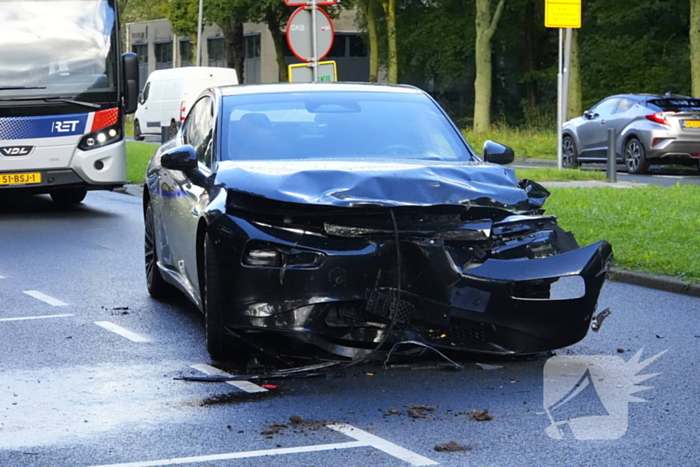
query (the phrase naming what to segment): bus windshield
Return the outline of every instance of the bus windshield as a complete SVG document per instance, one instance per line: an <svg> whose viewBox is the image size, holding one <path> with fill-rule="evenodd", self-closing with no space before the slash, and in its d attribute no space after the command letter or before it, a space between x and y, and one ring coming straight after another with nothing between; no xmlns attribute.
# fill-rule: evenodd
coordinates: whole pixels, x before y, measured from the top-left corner
<svg viewBox="0 0 700 467"><path fill-rule="evenodd" d="M108 100L104 93L110 93L116 102L116 19L114 6L107 0L0 0L0 99L50 96L71 97L93 102Z"/></svg>

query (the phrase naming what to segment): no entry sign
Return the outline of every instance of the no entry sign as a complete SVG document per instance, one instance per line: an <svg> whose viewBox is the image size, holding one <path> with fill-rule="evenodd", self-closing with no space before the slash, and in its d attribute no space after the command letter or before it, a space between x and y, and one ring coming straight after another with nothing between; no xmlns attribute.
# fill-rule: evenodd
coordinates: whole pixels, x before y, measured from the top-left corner
<svg viewBox="0 0 700 467"><path fill-rule="evenodd" d="M310 62L314 59L313 54L312 10L304 7L300 7L292 13L287 26L286 34L288 45L295 56L301 60L306 62ZM316 26L317 48L318 56L315 60L320 60L326 56L330 51L333 44L334 34L332 21L328 14L322 9L317 8L316 21Z"/></svg>

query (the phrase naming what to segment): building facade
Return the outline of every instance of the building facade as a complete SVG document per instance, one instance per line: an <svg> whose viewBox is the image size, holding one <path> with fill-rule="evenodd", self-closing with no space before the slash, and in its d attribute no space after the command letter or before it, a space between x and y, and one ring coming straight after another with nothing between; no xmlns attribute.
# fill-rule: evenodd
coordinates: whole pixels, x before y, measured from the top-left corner
<svg viewBox="0 0 700 467"><path fill-rule="evenodd" d="M148 75L155 70L178 67L193 66L196 60L195 41L188 37L174 36L169 19L150 21L126 24L126 48L139 56L140 80L140 90L145 85ZM356 11L343 10L337 19L333 20L335 33L334 42L330 52L323 60L333 60L337 62L338 77L339 81L368 81L369 73L369 63L368 50L355 21ZM270 83L279 81L279 73L274 44L270 32L265 24L257 23L244 23L245 54L244 75L242 82L249 83ZM226 67L226 52L222 29L214 24L202 28L202 66ZM285 60L287 64L301 63L285 45Z"/></svg>

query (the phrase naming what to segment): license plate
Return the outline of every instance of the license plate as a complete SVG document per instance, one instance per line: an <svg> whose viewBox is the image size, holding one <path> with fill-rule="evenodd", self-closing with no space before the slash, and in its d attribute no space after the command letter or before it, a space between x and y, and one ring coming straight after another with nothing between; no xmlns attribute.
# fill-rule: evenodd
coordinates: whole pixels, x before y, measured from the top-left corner
<svg viewBox="0 0 700 467"><path fill-rule="evenodd" d="M684 127L689 128L700 128L700 120L686 120L682 122Z"/></svg>
<svg viewBox="0 0 700 467"><path fill-rule="evenodd" d="M13 174L0 174L0 185L15 185L32 184L36 184L41 183L41 173L17 173Z"/></svg>

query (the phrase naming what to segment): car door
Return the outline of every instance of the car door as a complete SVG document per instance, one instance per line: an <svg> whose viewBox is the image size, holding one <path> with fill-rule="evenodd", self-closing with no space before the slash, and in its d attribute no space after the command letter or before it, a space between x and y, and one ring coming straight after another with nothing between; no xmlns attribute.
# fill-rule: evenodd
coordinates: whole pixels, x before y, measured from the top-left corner
<svg viewBox="0 0 700 467"><path fill-rule="evenodd" d="M194 149L198 160L198 169L186 173L181 171L171 171L173 185L178 195L172 199L172 208L170 212L174 217L171 223L174 233L171 237L172 246L179 259L177 265L178 271L196 298L200 296L197 268L197 231L201 216L209 201L209 184L212 174L214 125L215 120L213 99L209 96L204 96L195 103L183 127L182 136L183 143L191 145Z"/></svg>
<svg viewBox="0 0 700 467"><path fill-rule="evenodd" d="M577 130L581 147L579 159L594 158L605 158L607 149L607 135L608 121L615 111L620 101L619 97L612 97L604 100L592 108L585 122L580 125Z"/></svg>

